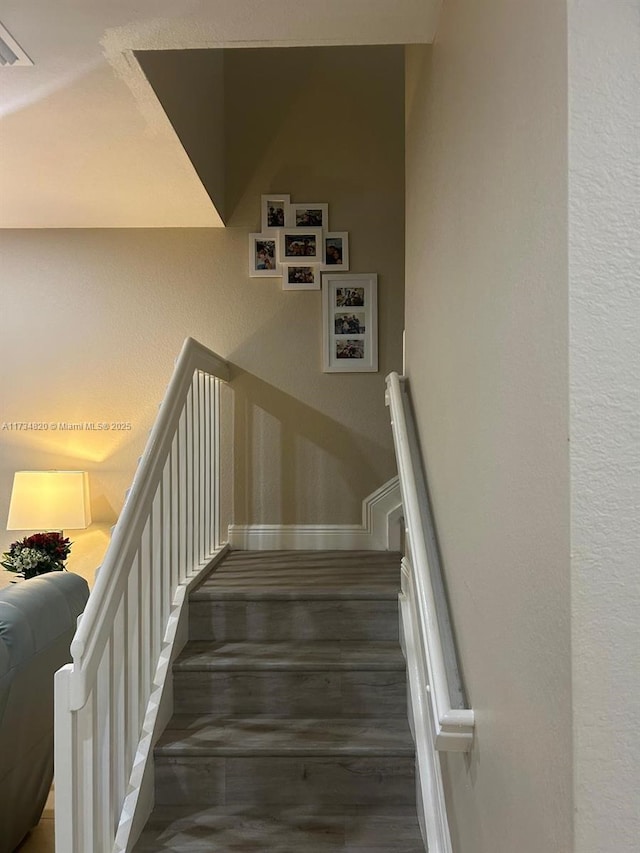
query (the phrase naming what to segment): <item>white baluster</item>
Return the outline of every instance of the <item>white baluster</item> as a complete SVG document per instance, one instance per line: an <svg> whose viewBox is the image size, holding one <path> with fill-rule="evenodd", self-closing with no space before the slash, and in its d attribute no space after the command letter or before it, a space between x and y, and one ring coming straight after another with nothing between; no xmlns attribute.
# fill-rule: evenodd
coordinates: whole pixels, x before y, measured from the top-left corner
<svg viewBox="0 0 640 853"><path fill-rule="evenodd" d="M96 736L96 728L94 722L94 692L91 691L83 708L77 712L77 726L76 730L79 749L79 765L78 788L76 792L78 814L82 815L81 831L78 838L78 851L96 850L100 849L96 835L96 811L98 804L98 799L96 790L97 770L94 757L94 744Z"/></svg>
<svg viewBox="0 0 640 853"><path fill-rule="evenodd" d="M213 410L214 414L213 423L214 430L213 435L213 506L214 528L214 547L216 550L221 547L221 534L220 485L220 472L221 470L220 459L220 381L217 377L214 380L214 391Z"/></svg>
<svg viewBox="0 0 640 853"><path fill-rule="evenodd" d="M171 540L170 557L170 571L171 605L173 602L173 595L179 584L179 562L180 558L179 549L179 455L178 432L173 438L170 456L170 514L170 536Z"/></svg>
<svg viewBox="0 0 640 853"><path fill-rule="evenodd" d="M139 719L141 724L144 719L153 674L151 664L152 627L151 590L150 578L149 537L149 520L147 520L142 537L139 554L140 568L140 588L139 592L140 610L139 630L140 642L140 674L141 686L139 710Z"/></svg>
<svg viewBox="0 0 640 853"><path fill-rule="evenodd" d="M136 753L141 724L140 710L141 704L141 659L142 655L141 642L142 629L141 622L141 585L140 580L141 568L139 554L135 554L133 565L133 570L129 573L126 601L126 645L127 657L126 680L127 687L126 720L126 753L127 765L131 768Z"/></svg>
<svg viewBox="0 0 640 853"><path fill-rule="evenodd" d="M215 494L215 483L217 475L215 468L215 438L219 425L216 419L216 394L215 379L209 376L210 404L210 429L209 452L210 487L209 491L210 499L210 547L212 552L216 551L217 546L215 534L215 517L216 513Z"/></svg>
<svg viewBox="0 0 640 853"><path fill-rule="evenodd" d="M107 642L99 667L95 693L94 732L94 751L93 760L94 768L99 769L94 782L96 789L96 837L98 841L96 849L107 850L111 848L114 835L111 769L111 722L110 718L111 704L111 657L112 639L110 638Z"/></svg>
<svg viewBox="0 0 640 853"><path fill-rule="evenodd" d="M172 556L171 539L171 472L172 460L170 454L164 466L161 484L161 505L162 509L161 520L162 553L161 572L162 606L162 626L166 628L172 601L172 590L171 565Z"/></svg>
<svg viewBox="0 0 640 853"><path fill-rule="evenodd" d="M150 582L152 606L152 629L151 668L152 678L155 670L158 657L160 653L164 632L164 624L162 620L162 612L163 596L161 567L162 567L162 481L155 494L151 510L150 527Z"/></svg>
<svg viewBox="0 0 640 853"><path fill-rule="evenodd" d="M190 574L194 564L194 537L193 533L194 521L194 428L193 397L193 384L189 389L186 406L186 523L184 532L186 541L186 574Z"/></svg>
<svg viewBox="0 0 640 853"><path fill-rule="evenodd" d="M125 723L126 696L125 679L126 653L125 645L126 631L125 617L126 613L127 592L125 592L117 611L112 634L111 657L111 676L112 680L111 697L111 732L112 754L112 785L111 796L117 815L120 811L126 791L127 780L126 761L126 734Z"/></svg>
<svg viewBox="0 0 640 853"><path fill-rule="evenodd" d="M198 377L196 372L193 378L193 467L194 477L193 481L194 489L194 514L192 528L193 542L194 546L193 557L192 570L200 563L199 544L200 508L200 461L199 457L200 439L200 403Z"/></svg>
<svg viewBox="0 0 640 853"><path fill-rule="evenodd" d="M186 533L188 516L187 497L188 486L187 467L187 414L185 405L180 417L179 434L179 451L178 455L179 465L178 494L179 501L178 534L179 569L178 577L180 584L184 582L187 570L187 540Z"/></svg>
<svg viewBox="0 0 640 853"><path fill-rule="evenodd" d="M203 487L204 503L204 521L202 529L202 540L204 544L204 551L206 558L210 557L213 550L213 543L211 539L211 418L211 378L203 373L204 393L204 436L203 457L204 479Z"/></svg>
<svg viewBox="0 0 640 853"><path fill-rule="evenodd" d="M71 853L80 853L77 842L76 830L78 825L74 818L79 812L76 793L78 786L78 777L81 771L78 759L76 728L76 713L71 710L70 697L73 664L68 664L55 673L55 713L56 725L55 740L54 773L56 781L56 809L55 832L56 850Z"/></svg>
<svg viewBox="0 0 640 853"><path fill-rule="evenodd" d="M198 419L199 423L198 438L198 488L199 496L198 501L199 505L198 524L198 565L202 564L208 553L205 541L206 517L206 473L206 456L205 452L206 430L205 378L203 372L198 370Z"/></svg>

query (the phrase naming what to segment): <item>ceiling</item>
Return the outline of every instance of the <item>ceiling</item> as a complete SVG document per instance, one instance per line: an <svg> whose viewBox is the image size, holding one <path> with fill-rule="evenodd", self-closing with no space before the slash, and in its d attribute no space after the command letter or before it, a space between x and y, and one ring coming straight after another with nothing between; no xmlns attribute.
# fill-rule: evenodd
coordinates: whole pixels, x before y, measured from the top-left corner
<svg viewBox="0 0 640 853"><path fill-rule="evenodd" d="M0 228L215 227L224 224L148 81L134 52L201 48L413 43L432 42L441 0L269 0L47 0L0 0L0 21L35 63L30 67L0 67ZM268 88L268 81L256 81L257 90ZM201 85L212 86L211 78Z"/></svg>

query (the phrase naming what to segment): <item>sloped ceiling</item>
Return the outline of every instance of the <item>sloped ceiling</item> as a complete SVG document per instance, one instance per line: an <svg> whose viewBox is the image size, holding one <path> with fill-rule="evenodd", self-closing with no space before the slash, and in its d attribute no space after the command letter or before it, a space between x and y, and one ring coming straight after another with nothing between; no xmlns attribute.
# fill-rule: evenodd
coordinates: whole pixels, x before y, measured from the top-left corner
<svg viewBox="0 0 640 853"><path fill-rule="evenodd" d="M224 225L224 164L215 107L221 84L215 60L206 62L206 74L192 63L192 82L211 91L212 112L202 117L203 135L212 140L212 161L207 178L208 194L160 102L142 70L144 54L135 51L159 51L203 48L367 44L400 44L432 41L441 0L260 0L55 0L0 0L0 20L34 61L34 67L0 68L0 228L213 227ZM269 81L256 81L256 92L268 90Z"/></svg>

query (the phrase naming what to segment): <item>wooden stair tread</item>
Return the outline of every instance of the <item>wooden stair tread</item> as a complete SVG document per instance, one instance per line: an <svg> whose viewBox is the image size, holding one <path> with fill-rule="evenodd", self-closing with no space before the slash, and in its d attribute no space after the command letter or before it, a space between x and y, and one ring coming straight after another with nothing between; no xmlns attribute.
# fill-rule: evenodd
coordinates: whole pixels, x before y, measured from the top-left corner
<svg viewBox="0 0 640 853"><path fill-rule="evenodd" d="M415 749L407 721L400 717L382 718L297 718L259 716L249 717L214 717L206 715L175 715L156 745L155 756L255 756L327 755L406 756L414 754Z"/></svg>
<svg viewBox="0 0 640 853"><path fill-rule="evenodd" d="M308 806L269 808L247 806L161 806L156 808L135 849L139 853L170 850L185 853L226 853L232 851L262 850L272 853L360 853L383 853L424 853L415 808L411 806L358 806L328 809Z"/></svg>
<svg viewBox="0 0 640 853"><path fill-rule="evenodd" d="M398 642L337 641L302 642L298 641L270 642L221 641L217 642L195 641L188 643L174 663L174 670L183 672L196 671L222 671L286 670L313 671L329 669L340 670L354 669L375 671L405 670L405 661Z"/></svg>
<svg viewBox="0 0 640 853"><path fill-rule="evenodd" d="M400 555L390 552L358 552L274 551L270 552L231 552L191 595L191 600L201 600L209 598L273 598L280 599L294 597L395 597L400 587Z"/></svg>

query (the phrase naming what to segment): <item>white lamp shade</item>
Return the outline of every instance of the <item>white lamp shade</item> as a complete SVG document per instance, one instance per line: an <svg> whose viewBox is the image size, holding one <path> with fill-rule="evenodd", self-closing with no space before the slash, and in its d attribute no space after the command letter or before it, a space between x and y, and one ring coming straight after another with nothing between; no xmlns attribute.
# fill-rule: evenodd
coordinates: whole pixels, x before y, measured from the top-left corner
<svg viewBox="0 0 640 853"><path fill-rule="evenodd" d="M88 527L91 522L88 474L82 471L20 471L15 473L7 525L7 530L50 530L79 529Z"/></svg>

